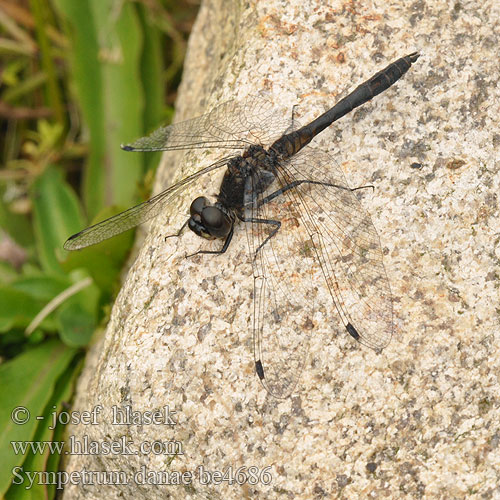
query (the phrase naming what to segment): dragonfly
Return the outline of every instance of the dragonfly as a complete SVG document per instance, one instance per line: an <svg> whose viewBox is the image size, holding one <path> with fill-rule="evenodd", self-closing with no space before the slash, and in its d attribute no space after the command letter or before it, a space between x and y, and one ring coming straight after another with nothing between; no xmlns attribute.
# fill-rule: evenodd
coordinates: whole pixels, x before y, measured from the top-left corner
<svg viewBox="0 0 500 500"><path fill-rule="evenodd" d="M345 115L388 89L400 79L418 59L419 54L414 52L393 62L357 87L333 107L305 126L299 127L293 118L285 129L283 118L266 99L254 97L241 104L233 100L219 105L205 115L157 129L152 134L120 147L127 151L162 151L216 148L230 151L227 155L181 180L147 201L72 235L63 246L67 250L77 250L103 241L166 212L185 189L210 172L225 168L218 194L211 200L204 196L197 197L190 205L190 216L174 236L180 236L186 227L202 238L222 241L219 250L199 250L196 254L224 254L229 248L236 227L240 222L244 224L253 271L253 314L252 329L255 371L261 383L271 396L284 399L293 393L303 371L312 337L320 325L335 329L339 318L345 330L353 339L379 352L388 345L393 334L393 309L391 289L384 266L379 236L369 215L362 207L354 189L350 188L340 167L328 153L308 144L321 132Z"/></svg>

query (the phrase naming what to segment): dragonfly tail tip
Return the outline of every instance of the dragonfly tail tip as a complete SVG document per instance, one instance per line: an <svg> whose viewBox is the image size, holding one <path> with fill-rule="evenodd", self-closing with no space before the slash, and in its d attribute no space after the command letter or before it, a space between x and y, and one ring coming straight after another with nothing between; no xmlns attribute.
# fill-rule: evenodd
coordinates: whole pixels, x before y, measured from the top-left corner
<svg viewBox="0 0 500 500"><path fill-rule="evenodd" d="M420 53L418 52L413 52L407 56L410 60L413 63L417 61L420 56Z"/></svg>

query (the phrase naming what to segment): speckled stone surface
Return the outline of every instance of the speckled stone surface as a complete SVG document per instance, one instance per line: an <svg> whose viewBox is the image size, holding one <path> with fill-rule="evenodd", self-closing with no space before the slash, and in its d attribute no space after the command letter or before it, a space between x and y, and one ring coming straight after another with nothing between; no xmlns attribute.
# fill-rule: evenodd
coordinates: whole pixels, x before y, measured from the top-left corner
<svg viewBox="0 0 500 500"><path fill-rule="evenodd" d="M333 154L352 186L375 185L374 193L366 189L361 202L379 232L394 299L395 336L381 355L354 342L339 325L326 325L314 334L308 359L295 395L285 400L270 399L254 374L252 348L252 274L244 230L239 226L227 255L184 258L205 244L192 233L163 241L183 224L192 195L216 192L221 172L186 190L178 204L154 220L116 302L107 332L91 351L79 384L75 410L84 411L103 405L98 425L72 427L69 434L100 442L125 438L137 448L142 442L165 441L184 454L122 454L70 455L67 471L124 471L129 484L68 486L64 499L255 498L269 499L370 498L500 498L500 355L498 346L500 258L500 62L500 10L498 2L422 2L260 1L228 6L230 2L204 1L191 40L185 75L179 96L177 120L196 116L221 101L266 92L278 109L288 113L296 103L296 115L303 124L333 105L337 99L393 60L418 49L422 55L405 77L392 88L324 132L314 144ZM143 412L169 406L175 425L111 425L111 406ZM180 154L167 153L158 175L157 191L211 160L202 150L179 170ZM194 473L182 486L139 483L132 475L143 470L157 471ZM229 484L198 472L237 470L257 466L257 484Z"/></svg>

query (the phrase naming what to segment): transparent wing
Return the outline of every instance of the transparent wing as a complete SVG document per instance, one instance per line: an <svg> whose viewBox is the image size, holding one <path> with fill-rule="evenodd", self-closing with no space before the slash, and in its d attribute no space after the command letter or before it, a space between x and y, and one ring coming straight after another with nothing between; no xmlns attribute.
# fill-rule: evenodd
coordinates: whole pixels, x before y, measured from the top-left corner
<svg viewBox="0 0 500 500"><path fill-rule="evenodd" d="M209 113L192 119L157 129L150 135L139 139L129 145L122 145L123 149L130 151L160 151L201 148L245 149L251 144L269 144L282 135L284 130L290 125L291 117L287 120L273 109L272 103L258 96L250 96L243 104L232 100L221 104L212 109Z"/></svg>
<svg viewBox="0 0 500 500"><path fill-rule="evenodd" d="M85 229L77 234L73 235L65 242L64 247L67 250L76 250L96 244L132 228L153 218L166 209L171 202L175 200L184 189L201 176L209 172L222 167L226 165L230 158L224 158L183 179L179 182L160 193L149 200Z"/></svg>
<svg viewBox="0 0 500 500"><path fill-rule="evenodd" d="M276 226L266 222L245 224L254 266L254 344L256 369L263 386L275 397L286 397L292 392L300 377L309 347L311 337L320 324L335 326L340 318L347 331L360 342L374 349L381 349L387 345L392 335L392 299L389 284L383 264L379 238L372 222L349 187L339 166L330 156L319 150L306 148L294 158L278 167L278 180L262 196L247 196L245 217L266 221L279 221L282 227L266 242ZM284 191L267 203L262 203L269 194L280 189ZM302 179L316 183L298 183ZM252 179L255 186L259 179Z"/></svg>

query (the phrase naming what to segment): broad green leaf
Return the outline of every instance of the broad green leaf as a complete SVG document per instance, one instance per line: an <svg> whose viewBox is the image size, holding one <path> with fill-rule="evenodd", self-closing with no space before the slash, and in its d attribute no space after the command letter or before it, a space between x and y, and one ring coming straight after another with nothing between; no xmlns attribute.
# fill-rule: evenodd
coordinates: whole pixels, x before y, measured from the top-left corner
<svg viewBox="0 0 500 500"><path fill-rule="evenodd" d="M24 353L12 360L0 365L0 386L2 390L0 394L0 464L0 496L2 496L10 486L12 469L22 464L25 458L22 454L14 454L11 441L33 441L38 424L37 416L41 416L52 396L58 378L63 373L74 358L77 350L66 347L60 341L50 340ZM20 407L25 408L29 414L22 410L17 416L28 416L26 423L22 424L13 422L13 412ZM48 421L43 424L50 425Z"/></svg>
<svg viewBox="0 0 500 500"><path fill-rule="evenodd" d="M44 303L34 298L26 292L17 290L11 286L0 286L0 332L5 332L12 328L25 328L42 308Z"/></svg>
<svg viewBox="0 0 500 500"><path fill-rule="evenodd" d="M33 194L34 206L34 230L38 254L42 268L49 273L61 274L62 270L58 258L63 253L62 246L67 237L81 225L81 217L77 199L73 192L63 179L61 174L55 167L50 167L35 181Z"/></svg>
<svg viewBox="0 0 500 500"><path fill-rule="evenodd" d="M44 418L38 425L33 441L38 442L60 442L64 440L63 433L65 426L58 423L53 431L45 422L53 423L54 415L66 409L63 405L71 400L73 394L76 381L81 369L82 361L68 367L66 371L59 377L52 396L43 413ZM5 496L5 500L27 500L55 498L56 485L45 485L34 482L32 487L27 489L25 484L12 484ZM37 473L41 471L54 472L58 471L58 467L61 457L59 453L50 453L50 448L46 447L45 453L28 453L22 465L23 473L28 471Z"/></svg>
<svg viewBox="0 0 500 500"><path fill-rule="evenodd" d="M90 313L79 303L70 303L62 305L57 312L57 316L59 327L58 329L61 340L67 345L71 347L80 347L88 344L96 328L96 319L95 314Z"/></svg>
<svg viewBox="0 0 500 500"><path fill-rule="evenodd" d="M12 288L25 293L37 300L48 302L72 284L68 278L57 277L43 275L45 276L39 276L23 277L19 278L12 284Z"/></svg>
<svg viewBox="0 0 500 500"><path fill-rule="evenodd" d="M55 312L55 317L57 322L59 335L65 344L71 347L79 347L87 345L91 338L95 330L98 321L101 291L96 284L91 281L89 285L86 285L77 292L66 299L64 303L59 306ZM88 278L87 270L79 270L71 273L71 278L75 285L82 284L86 278Z"/></svg>

